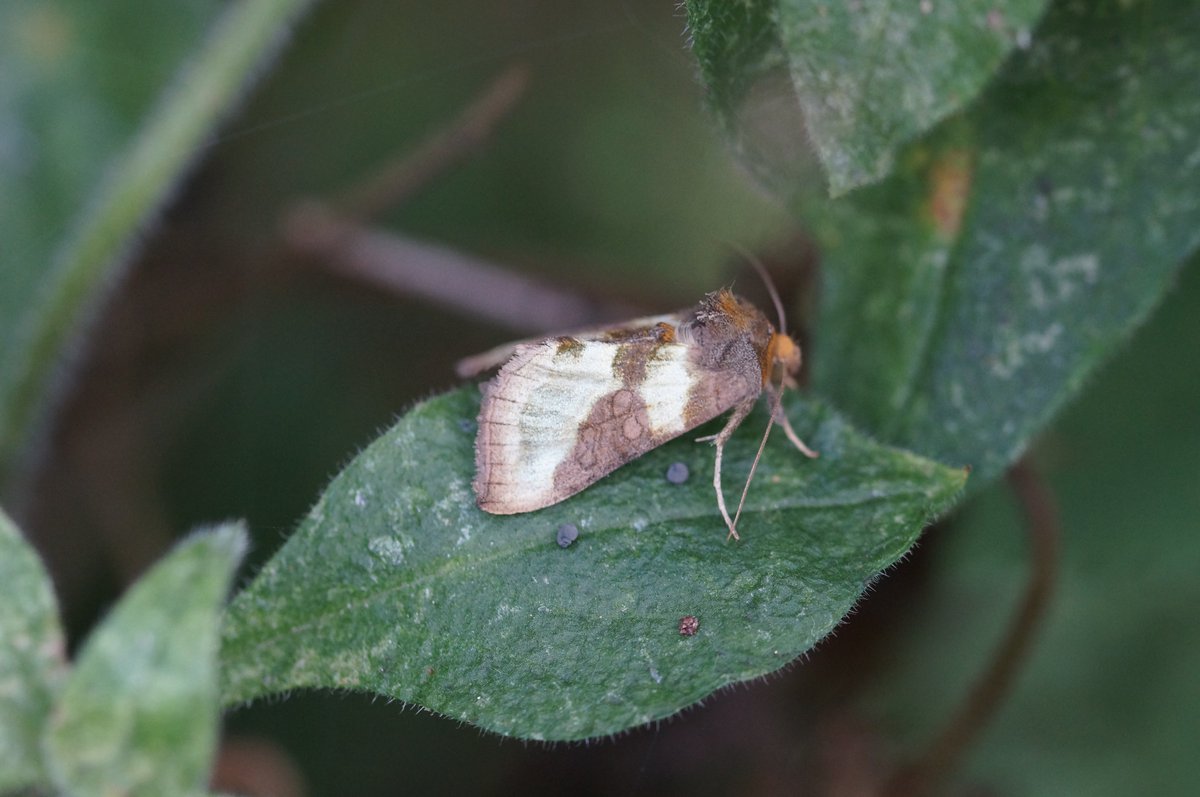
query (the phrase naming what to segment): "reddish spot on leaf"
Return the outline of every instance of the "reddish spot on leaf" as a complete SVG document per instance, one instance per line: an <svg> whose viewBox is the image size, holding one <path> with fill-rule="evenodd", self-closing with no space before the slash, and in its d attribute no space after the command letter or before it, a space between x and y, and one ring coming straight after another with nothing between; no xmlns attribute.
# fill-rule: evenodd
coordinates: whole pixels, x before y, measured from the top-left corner
<svg viewBox="0 0 1200 797"><path fill-rule="evenodd" d="M969 152L962 149L953 149L943 153L932 165L929 174L930 187L929 191L928 210L934 226L941 237L951 240L957 236L967 204L972 177L972 165Z"/></svg>

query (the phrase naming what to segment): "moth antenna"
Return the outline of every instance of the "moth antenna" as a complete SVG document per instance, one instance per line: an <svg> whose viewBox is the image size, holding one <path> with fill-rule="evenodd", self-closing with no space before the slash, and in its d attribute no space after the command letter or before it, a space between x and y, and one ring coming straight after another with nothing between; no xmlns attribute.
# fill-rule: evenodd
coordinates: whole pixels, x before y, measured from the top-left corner
<svg viewBox="0 0 1200 797"><path fill-rule="evenodd" d="M732 241L725 241L726 245L742 256L751 265L762 280L769 294L777 313L780 334L786 335L786 321L783 303L769 272L759 258L742 245Z"/></svg>
<svg viewBox="0 0 1200 797"><path fill-rule="evenodd" d="M742 498L738 503L738 510L733 515L733 527L737 528L739 517L742 517L742 506L746 501L746 496L750 491L750 482L754 477L754 473L758 468L758 460L762 460L762 452L767 449L767 439L770 435L770 428L775 424L775 419L779 417L779 423L790 431L792 426L787 423L787 417L784 413L784 378L779 379L779 391L768 390L767 395L770 400L770 416L767 420L767 431L762 432L762 440L758 445L758 453L754 455L754 461L750 466L750 472L742 489ZM800 449L811 456L815 456L804 443L800 443ZM792 432L789 437L795 437L797 432Z"/></svg>

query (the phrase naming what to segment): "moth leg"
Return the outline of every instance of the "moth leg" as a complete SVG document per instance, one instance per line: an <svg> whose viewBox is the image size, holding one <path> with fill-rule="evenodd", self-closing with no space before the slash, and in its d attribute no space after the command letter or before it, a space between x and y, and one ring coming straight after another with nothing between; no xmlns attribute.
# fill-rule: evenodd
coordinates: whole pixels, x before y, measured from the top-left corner
<svg viewBox="0 0 1200 797"><path fill-rule="evenodd" d="M820 453L810 448L802 441L794 430L782 408L781 397L769 384L767 389L770 393L770 406L775 410L775 421L783 427L785 434L792 443L798 449L806 456L810 458L818 458Z"/></svg>
<svg viewBox="0 0 1200 797"><path fill-rule="evenodd" d="M755 406L758 397L753 397L735 407L725 426L718 434L698 438L696 442L713 442L716 449L715 458L713 483L717 498L718 507L729 530L729 536L735 539L740 539L734 522L727 511L721 483L721 475L723 452L726 443L732 436L734 432Z"/></svg>

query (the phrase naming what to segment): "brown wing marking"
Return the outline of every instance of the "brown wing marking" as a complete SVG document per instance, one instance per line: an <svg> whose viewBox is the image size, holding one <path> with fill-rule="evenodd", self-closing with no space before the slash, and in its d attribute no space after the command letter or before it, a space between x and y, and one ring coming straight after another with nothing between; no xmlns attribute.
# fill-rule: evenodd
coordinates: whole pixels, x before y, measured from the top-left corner
<svg viewBox="0 0 1200 797"><path fill-rule="evenodd" d="M583 328L561 332L556 335L546 335L509 342L480 353L460 359L455 366L456 374L461 378L473 377L501 365L511 358L519 347L536 344L547 339L569 337L583 341L602 340L609 342L619 342L660 325L675 326L687 317L688 311L680 311L675 313L644 317L631 320L619 325Z"/></svg>
<svg viewBox="0 0 1200 797"><path fill-rule="evenodd" d="M761 390L757 373L744 374L707 371L698 372L678 411L682 413L682 425L664 434L652 431L646 399L636 390L623 388L598 400L589 417L582 423L572 453L556 468L554 475L554 502L560 501L584 489L621 466L666 442L716 417L737 404L757 395Z"/></svg>

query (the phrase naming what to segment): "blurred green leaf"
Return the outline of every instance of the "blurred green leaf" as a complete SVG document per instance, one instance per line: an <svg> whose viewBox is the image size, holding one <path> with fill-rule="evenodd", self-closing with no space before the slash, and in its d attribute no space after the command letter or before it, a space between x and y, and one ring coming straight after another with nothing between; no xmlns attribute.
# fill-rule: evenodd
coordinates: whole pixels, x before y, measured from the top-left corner
<svg viewBox="0 0 1200 797"><path fill-rule="evenodd" d="M73 795L193 795L206 785L215 745L219 715L216 666L221 612L232 576L246 548L246 534L239 524L231 524L190 537L141 578L86 641L56 707L45 738L47 766L58 788Z"/></svg>
<svg viewBox="0 0 1200 797"><path fill-rule="evenodd" d="M733 123L739 107L756 82L766 73L787 63L787 59L780 46L775 0L749 0L733 3L704 0L689 0L686 4L692 50L698 61L702 80L708 92L710 103L721 119Z"/></svg>
<svg viewBox="0 0 1200 797"><path fill-rule="evenodd" d="M888 3L875 1L831 4L800 0L758 1L735 3L689 0L688 12L694 47L715 110L734 126L752 85L766 71L785 64L802 109L808 134L825 168L833 196L888 175L898 149L974 99L1012 48L1027 41L1046 0L967 0L963 2Z"/></svg>
<svg viewBox="0 0 1200 797"><path fill-rule="evenodd" d="M1051 9L1030 49L1016 54L978 104L905 153L895 177L829 206L818 228L827 278L814 381L854 418L884 439L948 463L973 465L980 485L1011 463L1094 369L1155 306L1181 263L1200 245L1200 156L1200 95L1192 78L1200 71L1200 7L1188 2L1131 4L1116 2L1057 4Z"/></svg>
<svg viewBox="0 0 1200 797"><path fill-rule="evenodd" d="M51 583L37 554L4 511L0 508L0 583L4 590L4 598L0 603L0 793L46 782L40 747L42 730L58 687L65 672L64 642Z"/></svg>
<svg viewBox="0 0 1200 797"><path fill-rule="evenodd" d="M970 762L968 779L996 793L1109 797L1132 794L1191 795L1200 776L1200 760L1193 754L1200 708L1200 626L1195 620L1200 591L1195 569L1200 561L1200 412L1200 369L1180 363L1180 341L1200 341L1200 260L1195 257L1161 310L1101 374L1089 392L1059 420L1034 455L1061 509L1062 561L1053 601L1027 669ZM928 548L934 556L927 588L896 632L895 665L872 691L868 713L885 716L887 728L903 728L908 748L920 745L962 698L997 643L1029 574L1021 514L1002 484L979 495Z"/></svg>
<svg viewBox="0 0 1200 797"><path fill-rule="evenodd" d="M0 5L0 186L0 238L5 244L0 250L0 339L7 341L45 274L47 265L81 209L81 202L105 176L109 164L135 132L138 123L176 70L181 59L197 42L220 4L210 0L153 4L144 0L114 0L101 4L79 1L10 0Z"/></svg>
<svg viewBox="0 0 1200 797"><path fill-rule="evenodd" d="M727 543L709 478L712 449L681 439L661 447L564 503L525 516L491 516L476 508L470 486L478 392L471 387L422 403L339 474L298 531L230 607L223 651L223 697L229 704L300 687L354 689L389 695L503 734L542 739L576 739L608 734L674 713L724 685L777 670L811 647L839 622L871 580L906 551L927 521L961 489L966 474L871 442L819 404L791 402L789 413L823 456L810 462L780 439L768 449L753 485L740 543ZM749 422L727 449L724 477L731 484L748 471L762 426ZM664 473L675 460L687 463L693 475L686 485L669 484ZM556 530L566 522L579 527L579 538L566 550L556 544ZM696 637L681 637L678 621L689 614L700 620Z"/></svg>
<svg viewBox="0 0 1200 797"><path fill-rule="evenodd" d="M137 235L167 198L198 155L211 131L243 93L245 85L275 51L290 21L306 7L309 0L244 0L229 6L187 68L176 80L176 66L195 44L215 5L201 0L170 5L122 0L116 4L16 2L0 7L0 182L4 187L0 210L0 342L0 466L28 436L58 358L94 308L98 294L116 275ZM146 114L152 96L159 96L157 109Z"/></svg>
<svg viewBox="0 0 1200 797"><path fill-rule="evenodd" d="M809 133L828 174L832 195L839 195L855 187L884 177L891 171L898 148L972 101L1016 44L1030 40L1030 30L1045 6L1045 0L971 0L894 3L877 0L859 3L819 3L808 0L781 0L777 8L780 36Z"/></svg>
<svg viewBox="0 0 1200 797"><path fill-rule="evenodd" d="M981 485L1001 471L1076 391L1089 374L1150 311L1180 264L1200 244L1200 162L1193 143L1200 137L1200 97L1189 78L1200 69L1200 19L1190 3L1133 4L1110 2L1054 5L1025 49L1016 51L977 101L902 153L892 178L838 202L820 203L781 167L771 182L786 197L799 197L820 246L825 275L823 309L815 350L815 384L861 425L889 441L948 463L974 465ZM702 71L718 106L728 106L778 63L779 42L770 35L773 7L766 3L695 5L690 8ZM1027 3L1004 14L1006 21L1036 17L1036 4ZM851 34L841 32L843 49L850 51Z"/></svg>

